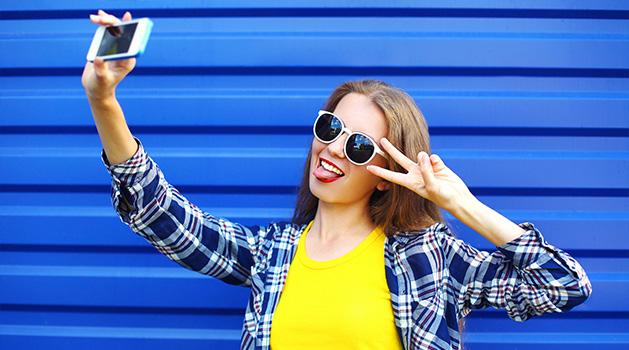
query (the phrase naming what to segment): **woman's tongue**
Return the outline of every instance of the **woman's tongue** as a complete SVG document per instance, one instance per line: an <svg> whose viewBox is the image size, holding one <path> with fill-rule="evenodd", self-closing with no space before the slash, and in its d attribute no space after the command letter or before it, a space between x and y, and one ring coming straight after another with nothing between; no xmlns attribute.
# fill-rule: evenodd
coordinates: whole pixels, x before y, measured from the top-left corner
<svg viewBox="0 0 629 350"><path fill-rule="evenodd" d="M322 165L319 165L315 170L314 175L317 177L324 179L329 179L338 177L342 176L330 171L326 170Z"/></svg>

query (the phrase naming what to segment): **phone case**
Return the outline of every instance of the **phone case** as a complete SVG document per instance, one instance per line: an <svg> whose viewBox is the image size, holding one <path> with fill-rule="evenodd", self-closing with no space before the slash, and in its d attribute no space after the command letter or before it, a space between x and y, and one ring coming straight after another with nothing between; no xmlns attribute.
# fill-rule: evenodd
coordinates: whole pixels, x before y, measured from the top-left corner
<svg viewBox="0 0 629 350"><path fill-rule="evenodd" d="M144 36L140 39L140 46L137 54L132 55L132 54L106 58L103 60L108 61L126 59L134 57L138 57L144 53L147 44L153 27L153 22L148 18L141 18L147 23L146 28L144 32ZM93 63L93 60L87 60Z"/></svg>
<svg viewBox="0 0 629 350"><path fill-rule="evenodd" d="M144 53L151 31L152 31L153 23L150 19L147 19L147 29L140 45L140 49L137 55L138 56L142 55Z"/></svg>
<svg viewBox="0 0 629 350"><path fill-rule="evenodd" d="M147 27L146 25L147 30L143 33L145 34L142 38L141 42L140 43L140 48L137 54L133 55L120 56L118 57L105 59L108 60L118 60L130 58L134 57L138 57L144 53L151 31L152 31L153 23L150 19L147 18L146 20L147 22Z"/></svg>

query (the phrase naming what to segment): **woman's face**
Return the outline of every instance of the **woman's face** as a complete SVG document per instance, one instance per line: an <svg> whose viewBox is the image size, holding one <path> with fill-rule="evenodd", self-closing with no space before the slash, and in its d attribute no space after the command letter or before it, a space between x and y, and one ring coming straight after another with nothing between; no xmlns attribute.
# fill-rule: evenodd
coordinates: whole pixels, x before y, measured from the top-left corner
<svg viewBox="0 0 629 350"><path fill-rule="evenodd" d="M366 165L357 166L346 159L343 149L348 133L343 133L338 139L329 144L324 144L313 137L311 157L309 175L310 173L309 183L312 194L320 200L329 203L346 204L369 198L377 186L382 191L388 184L381 178L367 171ZM365 96L357 93L350 93L341 99L333 113L342 119L347 128L353 131L360 131L370 136L380 145L379 140L387 135L387 126L385 117L381 110ZM344 174L340 177L328 178L332 174L324 170L321 164L322 160L330 162ZM381 155L377 155L368 163L387 168L387 162Z"/></svg>

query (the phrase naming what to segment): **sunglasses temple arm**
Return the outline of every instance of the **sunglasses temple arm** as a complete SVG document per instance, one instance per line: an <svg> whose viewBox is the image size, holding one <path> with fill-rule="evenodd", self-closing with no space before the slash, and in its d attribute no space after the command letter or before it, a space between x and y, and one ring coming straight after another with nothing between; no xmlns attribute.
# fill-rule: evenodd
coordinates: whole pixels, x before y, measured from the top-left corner
<svg viewBox="0 0 629 350"><path fill-rule="evenodd" d="M376 153L381 155L382 156L387 159L389 159L388 155L379 148L376 148Z"/></svg>

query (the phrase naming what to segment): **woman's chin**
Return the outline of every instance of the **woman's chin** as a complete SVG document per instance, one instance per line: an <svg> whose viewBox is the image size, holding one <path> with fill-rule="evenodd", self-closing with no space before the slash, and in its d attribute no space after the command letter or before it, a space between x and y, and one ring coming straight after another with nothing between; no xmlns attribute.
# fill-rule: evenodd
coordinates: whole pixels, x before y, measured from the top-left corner
<svg viewBox="0 0 629 350"><path fill-rule="evenodd" d="M321 200L328 201L331 197L335 197L334 194L339 192L337 187L335 190L331 188L332 183L326 183L321 181L315 177L311 175L310 184L310 190L313 195Z"/></svg>
<svg viewBox="0 0 629 350"><path fill-rule="evenodd" d="M338 180L331 182L327 183L316 178L315 176L311 175L310 184L310 190L311 194L323 202L330 203L338 203L345 202L348 197L348 194L343 194L342 187L336 186L339 183Z"/></svg>

